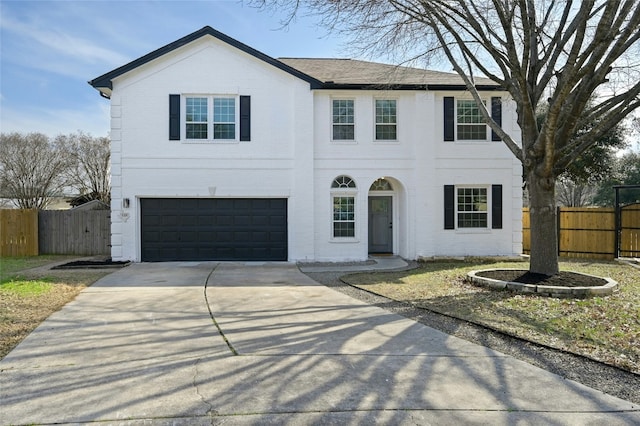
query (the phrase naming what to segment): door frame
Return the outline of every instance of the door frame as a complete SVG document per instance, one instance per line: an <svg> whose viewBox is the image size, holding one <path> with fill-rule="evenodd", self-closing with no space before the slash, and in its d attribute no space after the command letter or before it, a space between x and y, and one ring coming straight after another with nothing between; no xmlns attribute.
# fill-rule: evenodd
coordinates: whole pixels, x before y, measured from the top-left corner
<svg viewBox="0 0 640 426"><path fill-rule="evenodd" d="M396 254L397 250L396 238L397 232L397 217L398 219L396 202L395 191L369 191L367 199L367 254L387 253ZM369 243L371 222L370 201L373 198L387 198L390 200L391 216L391 225L390 240L391 250L388 252L371 252Z"/></svg>

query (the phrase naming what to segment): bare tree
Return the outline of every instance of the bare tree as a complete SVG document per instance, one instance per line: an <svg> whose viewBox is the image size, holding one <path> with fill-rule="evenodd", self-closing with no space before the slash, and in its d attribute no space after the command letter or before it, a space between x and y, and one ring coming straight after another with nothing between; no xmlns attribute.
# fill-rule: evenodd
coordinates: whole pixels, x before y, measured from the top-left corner
<svg viewBox="0 0 640 426"><path fill-rule="evenodd" d="M26 209L43 209L47 207L53 197L62 195L66 182L64 178L65 173L69 166L68 158L60 154L57 148L46 135L38 133L23 134L17 133L4 134L0 134L0 190L3 197L10 199L16 207Z"/></svg>
<svg viewBox="0 0 640 426"><path fill-rule="evenodd" d="M559 177L556 183L556 190L557 204L568 207L584 207L592 204L595 195L597 191L597 187L592 184L585 182L577 182L567 178Z"/></svg>
<svg viewBox="0 0 640 426"><path fill-rule="evenodd" d="M56 138L56 144L70 161L71 165L66 174L68 183L78 191L80 195L84 195L89 199L95 199L110 204L110 141L108 137L96 137L80 132L68 135L61 135Z"/></svg>
<svg viewBox="0 0 640 426"><path fill-rule="evenodd" d="M405 61L442 54L463 79L468 90L481 108L484 119L522 163L528 189L531 218L531 272L553 275L558 273L555 189L556 178L579 156L626 116L640 106L639 47L640 8L637 0L585 0L580 2L565 0L354 0L347 1L298 0L255 0L253 4L265 8L288 7L292 17L303 8L320 17L322 25L346 33L354 45L372 51L376 49L393 52ZM501 129L484 107L475 84L476 76L488 77L508 91L516 104L521 143ZM540 102L548 102L548 113L540 128L536 122L536 112ZM585 123L597 123L587 132L573 138Z"/></svg>

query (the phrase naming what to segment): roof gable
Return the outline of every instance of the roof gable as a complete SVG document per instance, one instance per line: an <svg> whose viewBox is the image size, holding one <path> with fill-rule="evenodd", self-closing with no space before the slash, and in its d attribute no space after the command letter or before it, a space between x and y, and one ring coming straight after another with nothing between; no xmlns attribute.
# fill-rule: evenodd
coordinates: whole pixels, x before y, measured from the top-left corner
<svg viewBox="0 0 640 426"><path fill-rule="evenodd" d="M311 89L386 90L467 90L463 80L457 74L350 59L298 58L285 58L275 59L216 30L207 25L199 30L87 82L98 90L103 97L110 98L113 79L133 70L203 37L210 36L298 78L309 83ZM478 90L501 90L499 85L487 78L478 78L476 86Z"/></svg>
<svg viewBox="0 0 640 426"><path fill-rule="evenodd" d="M269 56L222 33L209 26L206 26L201 29L145 55L131 62L87 82L98 90L102 96L109 97L112 89L112 80L122 75L156 59L205 36L211 36L277 68L305 81L309 83L312 89L320 87L322 83L316 79Z"/></svg>

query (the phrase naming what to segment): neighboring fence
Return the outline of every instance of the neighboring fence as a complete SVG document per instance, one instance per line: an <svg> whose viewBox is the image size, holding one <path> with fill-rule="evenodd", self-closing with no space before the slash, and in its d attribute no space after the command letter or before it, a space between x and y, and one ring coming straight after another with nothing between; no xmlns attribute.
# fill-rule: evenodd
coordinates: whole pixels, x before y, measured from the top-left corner
<svg viewBox="0 0 640 426"><path fill-rule="evenodd" d="M629 205L621 208L620 213L620 238L619 257L640 257L640 203Z"/></svg>
<svg viewBox="0 0 640 426"><path fill-rule="evenodd" d="M110 251L110 210L41 210L38 215L39 249L39 254L63 254L86 255L108 255Z"/></svg>
<svg viewBox="0 0 640 426"><path fill-rule="evenodd" d="M616 258L616 235L615 208L575 208L563 207L558 209L558 254L562 256L576 258L611 259ZM620 211L621 219L619 256L624 257L640 257L640 205L634 204L623 207ZM530 231L529 208L523 208L523 253L530 253Z"/></svg>
<svg viewBox="0 0 640 426"><path fill-rule="evenodd" d="M0 210L0 256L31 256L38 255L38 214L37 210Z"/></svg>
<svg viewBox="0 0 640 426"><path fill-rule="evenodd" d="M110 254L110 210L45 210L41 211L33 210L6 209L0 211L0 256L34 256L40 254L104 255Z"/></svg>

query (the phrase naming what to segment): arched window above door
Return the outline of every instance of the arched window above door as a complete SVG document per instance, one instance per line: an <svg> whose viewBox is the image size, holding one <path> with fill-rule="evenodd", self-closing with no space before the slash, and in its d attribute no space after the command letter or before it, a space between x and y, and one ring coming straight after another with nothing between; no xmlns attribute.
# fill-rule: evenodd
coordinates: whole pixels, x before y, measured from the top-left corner
<svg viewBox="0 0 640 426"><path fill-rule="evenodd" d="M375 181L374 181L369 189L369 191L392 191L393 189L389 181L384 178L380 178Z"/></svg>

